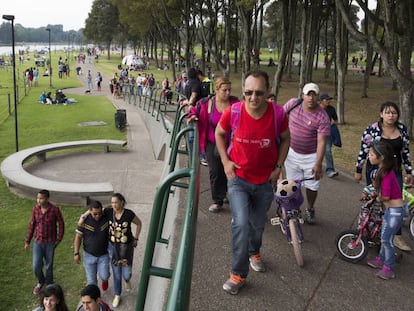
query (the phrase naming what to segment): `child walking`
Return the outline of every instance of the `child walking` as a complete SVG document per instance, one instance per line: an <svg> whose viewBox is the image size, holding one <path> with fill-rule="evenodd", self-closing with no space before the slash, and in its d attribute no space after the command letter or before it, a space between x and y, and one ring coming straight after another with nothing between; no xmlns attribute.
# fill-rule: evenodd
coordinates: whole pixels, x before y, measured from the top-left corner
<svg viewBox="0 0 414 311"><path fill-rule="evenodd" d="M381 269L376 275L381 278L387 280L395 277L394 269L395 261L395 251L393 241L395 235L402 225L404 213L403 212L403 206L402 193L396 176L393 169L395 164L395 160L393 154L392 149L389 143L381 140L372 144L369 151L369 159L371 163L378 166L378 170L375 178L373 182L377 195L376 200L381 202L385 209L383 217L381 237L381 248L378 256L368 261L367 264L371 267Z"/></svg>

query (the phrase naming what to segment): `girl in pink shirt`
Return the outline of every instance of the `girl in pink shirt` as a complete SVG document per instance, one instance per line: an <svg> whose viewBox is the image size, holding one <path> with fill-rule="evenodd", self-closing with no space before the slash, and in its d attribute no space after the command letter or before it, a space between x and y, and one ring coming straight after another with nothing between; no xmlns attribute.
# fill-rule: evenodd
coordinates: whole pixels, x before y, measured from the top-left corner
<svg viewBox="0 0 414 311"><path fill-rule="evenodd" d="M403 206L402 193L394 171L395 162L392 149L388 142L381 140L372 144L369 151L369 159L372 164L379 167L377 174L373 182L377 195L376 200L382 202L385 209L383 217L381 237L381 248L378 256L368 261L368 265L372 267L381 269L376 275L381 278L386 280L395 277L394 269L395 261L395 251L393 241L395 234L401 227L404 215L403 210Z"/></svg>

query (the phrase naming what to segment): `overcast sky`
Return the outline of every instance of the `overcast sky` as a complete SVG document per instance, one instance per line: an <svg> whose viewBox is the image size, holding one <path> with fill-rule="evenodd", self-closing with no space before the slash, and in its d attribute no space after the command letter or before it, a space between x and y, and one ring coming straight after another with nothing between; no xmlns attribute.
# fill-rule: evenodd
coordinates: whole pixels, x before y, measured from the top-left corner
<svg viewBox="0 0 414 311"><path fill-rule="evenodd" d="M2 0L0 7L0 15L15 15L15 24L19 23L20 24L27 28L31 27L33 28L44 27L50 24L62 24L65 31L72 30L77 30L84 27L84 23L92 6L93 0ZM376 4L376 0L371 0L368 2L370 9L374 8ZM359 18L363 17L362 11L360 11Z"/></svg>
<svg viewBox="0 0 414 311"><path fill-rule="evenodd" d="M12 0L2 0L0 7L0 15L14 15L15 17L14 24L20 24L27 28L31 27L32 28L45 27L49 24L53 25L62 24L64 31L73 30L77 30L84 27L85 20L91 10L93 0ZM1 22L5 22L3 18Z"/></svg>

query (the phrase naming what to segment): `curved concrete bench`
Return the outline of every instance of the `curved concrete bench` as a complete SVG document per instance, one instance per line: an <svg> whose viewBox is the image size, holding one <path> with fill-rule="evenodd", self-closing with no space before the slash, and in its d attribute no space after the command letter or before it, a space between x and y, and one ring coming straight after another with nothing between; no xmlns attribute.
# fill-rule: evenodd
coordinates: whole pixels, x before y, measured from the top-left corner
<svg viewBox="0 0 414 311"><path fill-rule="evenodd" d="M1 165L1 172L8 186L36 192L42 189L47 189L53 194L61 194L71 196L79 197L87 200L89 196L97 196L110 195L114 192L112 184L108 182L90 183L79 183L55 181L46 179L32 175L25 170L23 166L27 160L35 156L40 160L45 161L47 152L65 149L92 146L104 146L104 152L108 152L110 146L122 147L126 146L127 142L119 140L106 140L95 140L73 141L49 144L30 148L17 152L11 155L4 160Z"/></svg>

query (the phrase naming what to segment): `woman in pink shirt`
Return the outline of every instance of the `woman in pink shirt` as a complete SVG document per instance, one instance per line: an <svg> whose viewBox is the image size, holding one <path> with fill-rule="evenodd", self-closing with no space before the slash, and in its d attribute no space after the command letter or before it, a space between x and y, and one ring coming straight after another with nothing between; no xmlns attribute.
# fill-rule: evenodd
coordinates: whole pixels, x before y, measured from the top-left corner
<svg viewBox="0 0 414 311"><path fill-rule="evenodd" d="M207 100L201 99L196 105L191 107L188 117L188 123L196 119L198 123L200 153L206 156L209 169L211 191L213 203L209 208L209 212L219 212L223 207L223 200L225 199L227 191L227 180L220 157L216 150L215 129L219 121L224 110L236 102L238 102L237 98L231 96L231 81L227 78L219 77L214 80L214 88L215 94Z"/></svg>

